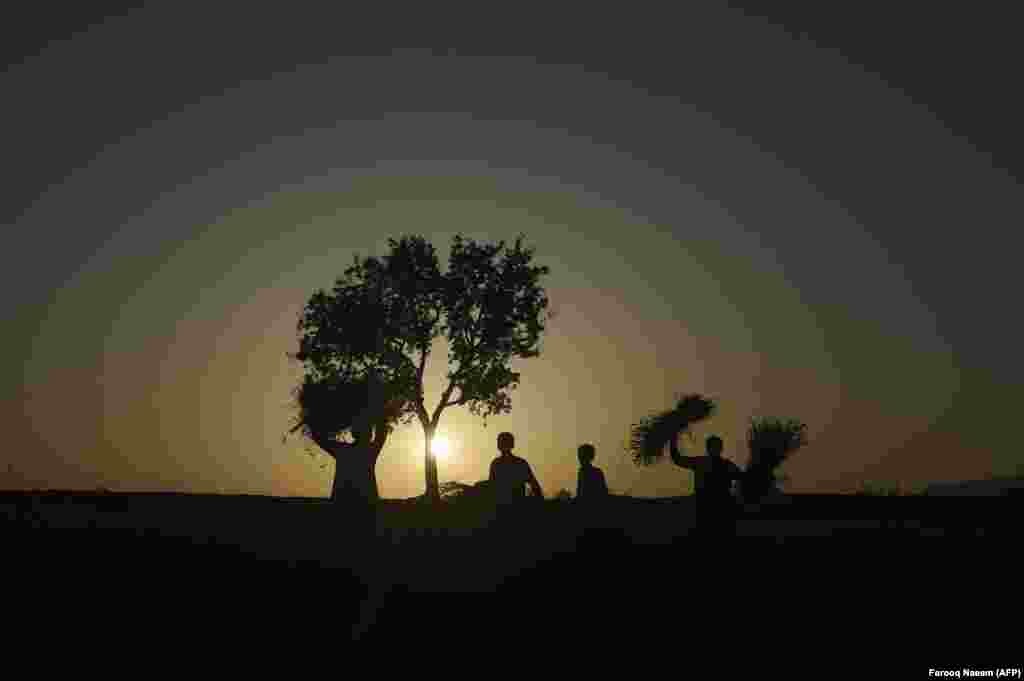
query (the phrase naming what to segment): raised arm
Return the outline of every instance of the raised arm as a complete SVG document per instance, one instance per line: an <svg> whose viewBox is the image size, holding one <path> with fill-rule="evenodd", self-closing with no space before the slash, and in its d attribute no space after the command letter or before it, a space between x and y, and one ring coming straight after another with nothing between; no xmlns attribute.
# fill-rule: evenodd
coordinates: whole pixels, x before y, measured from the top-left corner
<svg viewBox="0 0 1024 681"><path fill-rule="evenodd" d="M678 447L677 438L673 437L670 441L670 450L671 460L678 466L689 469L695 469L700 461L699 457L683 456Z"/></svg>
<svg viewBox="0 0 1024 681"><path fill-rule="evenodd" d="M336 456L336 449L332 445L337 443L335 441L328 438L323 434L318 432L313 432L309 435L316 445L333 457Z"/></svg>
<svg viewBox="0 0 1024 681"><path fill-rule="evenodd" d="M532 470L532 467L528 467L528 473L529 475L527 483L530 487L536 497L543 499L543 494L542 489Z"/></svg>
<svg viewBox="0 0 1024 681"><path fill-rule="evenodd" d="M310 436L320 448L331 456L336 459L340 456L344 456L347 451L353 446L352 444L328 438L322 434L315 433Z"/></svg>

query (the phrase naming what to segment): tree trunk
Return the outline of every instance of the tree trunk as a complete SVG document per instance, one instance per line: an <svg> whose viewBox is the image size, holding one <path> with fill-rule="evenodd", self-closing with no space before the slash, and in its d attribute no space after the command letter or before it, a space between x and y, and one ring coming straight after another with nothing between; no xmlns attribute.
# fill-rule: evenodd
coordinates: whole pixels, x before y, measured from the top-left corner
<svg viewBox="0 0 1024 681"><path fill-rule="evenodd" d="M431 445L435 432L435 428L425 428L425 483L426 487L425 496L428 501L439 501L440 497L439 484L436 460L431 450Z"/></svg>

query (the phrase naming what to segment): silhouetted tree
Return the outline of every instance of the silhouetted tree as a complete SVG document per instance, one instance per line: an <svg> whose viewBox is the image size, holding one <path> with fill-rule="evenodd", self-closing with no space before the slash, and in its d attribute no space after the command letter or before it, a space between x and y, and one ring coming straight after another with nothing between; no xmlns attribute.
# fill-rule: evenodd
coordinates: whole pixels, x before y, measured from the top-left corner
<svg viewBox="0 0 1024 681"><path fill-rule="evenodd" d="M330 292L318 291L311 298L299 322L301 350L295 355L314 379L356 384L373 372L404 423L417 418L424 431L426 498L440 500L436 463L430 445L445 408L467 405L472 413L485 417L511 411L510 392L518 385L520 374L509 369L511 359L537 356L548 300L538 281L549 269L531 265L534 251L522 246L522 236L509 248L504 241L486 245L456 235L453 240L447 273L441 274L433 245L418 235L389 240L390 253L382 258L358 256ZM447 383L437 404L431 412L425 404L423 378L434 339L446 337L449 348Z"/></svg>
<svg viewBox="0 0 1024 681"><path fill-rule="evenodd" d="M741 485L741 491L745 501L755 503L774 490L777 482L776 469L807 442L806 425L795 419L762 418L752 419L747 434L749 458Z"/></svg>

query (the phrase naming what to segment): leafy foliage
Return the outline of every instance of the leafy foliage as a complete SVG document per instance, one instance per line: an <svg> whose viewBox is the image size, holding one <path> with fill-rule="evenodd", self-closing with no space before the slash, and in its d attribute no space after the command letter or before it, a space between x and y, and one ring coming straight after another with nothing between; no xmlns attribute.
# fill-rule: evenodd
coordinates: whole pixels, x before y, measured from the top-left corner
<svg viewBox="0 0 1024 681"><path fill-rule="evenodd" d="M388 240L390 251L385 257L356 257L330 292L319 290L311 296L299 321L300 347L294 357L305 365L305 380L299 391L300 428L317 427L334 433L351 430L362 405L380 413L388 421L418 419L426 435L427 495L440 497L429 441L445 408L464 405L482 418L511 411L511 393L519 384L520 374L511 370L510 360L537 356L549 301L538 281L549 269L531 264L535 250L524 247L522 235L512 245L479 243L460 235L453 238L448 271L442 275L434 247L420 235ZM449 346L448 385L431 413L425 405L423 379L433 340L445 336Z"/></svg>
<svg viewBox="0 0 1024 681"><path fill-rule="evenodd" d="M518 386L520 374L511 370L509 363L512 358L524 359L539 356L539 340L545 328L545 314L549 301L538 280L549 272L548 267L531 265L535 250L524 247L521 235L509 249L504 241L493 244L483 244L457 235L453 240L444 288L445 331L449 342L449 384L459 391L458 405L466 404L472 414L484 417L509 412L511 408L511 391Z"/></svg>
<svg viewBox="0 0 1024 681"><path fill-rule="evenodd" d="M391 251L385 258L356 257L330 291L318 290L310 297L298 322L299 350L292 357L304 364L303 382L294 393L298 414L297 422L290 432L300 431L309 438L315 433L332 440L347 431L355 441L358 433L367 434L372 427L376 438L385 437L399 420L407 423L415 416L418 392L418 371L409 354L428 345L439 327L437 316L431 312L439 300L440 276L433 247L419 236L390 241Z"/></svg>
<svg viewBox="0 0 1024 681"><path fill-rule="evenodd" d="M675 407L648 417L632 427L630 441L628 448L636 465L650 465L655 463L664 455L666 446L681 434L690 432L694 425L712 416L716 409L716 405L714 401L699 394L687 394L679 397Z"/></svg>
<svg viewBox="0 0 1024 681"><path fill-rule="evenodd" d="M433 247L420 237L407 237L400 241L388 240L393 252L385 258L355 258L354 262L335 283L332 292L318 290L311 296L299 321L300 348L294 357L303 363L307 373L317 381L326 379L347 383L358 383L373 371L393 390L410 398L415 396L417 368L409 355L427 348L439 331L439 320L436 311L441 280Z"/></svg>

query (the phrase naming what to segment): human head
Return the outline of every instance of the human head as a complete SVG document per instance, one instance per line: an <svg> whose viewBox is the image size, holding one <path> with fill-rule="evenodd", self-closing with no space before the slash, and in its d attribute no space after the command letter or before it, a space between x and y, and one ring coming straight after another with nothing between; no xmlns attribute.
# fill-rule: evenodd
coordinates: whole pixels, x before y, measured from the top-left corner
<svg viewBox="0 0 1024 681"><path fill-rule="evenodd" d="M711 435L706 440L706 451L709 456L718 457L720 456L723 448L723 441L718 435Z"/></svg>
<svg viewBox="0 0 1024 681"><path fill-rule="evenodd" d="M512 433L508 432L501 432L497 438L497 443L498 449L502 452L510 452L514 447L514 437Z"/></svg>
<svg viewBox="0 0 1024 681"><path fill-rule="evenodd" d="M595 457L595 447L591 444L583 444L578 447L578 458L581 465L586 465L592 462Z"/></svg>

